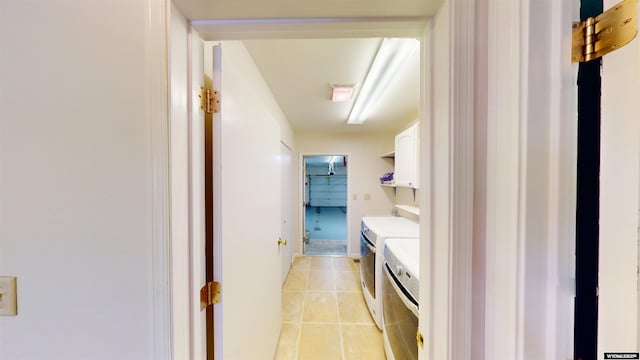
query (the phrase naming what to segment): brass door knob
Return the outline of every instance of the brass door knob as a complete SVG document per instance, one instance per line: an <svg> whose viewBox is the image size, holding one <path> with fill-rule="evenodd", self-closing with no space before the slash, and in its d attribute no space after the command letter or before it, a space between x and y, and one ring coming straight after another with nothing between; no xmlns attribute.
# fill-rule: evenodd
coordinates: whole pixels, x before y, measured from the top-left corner
<svg viewBox="0 0 640 360"><path fill-rule="evenodd" d="M278 242L278 245L286 246L287 242L285 239L279 238L277 242Z"/></svg>

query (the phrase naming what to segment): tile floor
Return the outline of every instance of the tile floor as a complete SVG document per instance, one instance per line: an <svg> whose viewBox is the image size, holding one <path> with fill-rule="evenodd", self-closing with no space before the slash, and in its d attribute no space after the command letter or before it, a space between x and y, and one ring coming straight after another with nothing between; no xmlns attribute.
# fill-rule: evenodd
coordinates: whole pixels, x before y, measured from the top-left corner
<svg viewBox="0 0 640 360"><path fill-rule="evenodd" d="M385 359L382 335L371 318L361 293L359 265L347 257L307 257L297 257L282 289L282 330L275 359L326 360L342 359L346 360L359 359L368 360Z"/></svg>

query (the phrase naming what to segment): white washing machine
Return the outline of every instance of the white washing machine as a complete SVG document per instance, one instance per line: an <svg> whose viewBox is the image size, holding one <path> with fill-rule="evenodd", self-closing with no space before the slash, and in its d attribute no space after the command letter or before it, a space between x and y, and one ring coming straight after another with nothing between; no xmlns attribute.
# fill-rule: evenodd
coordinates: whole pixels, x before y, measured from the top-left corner
<svg viewBox="0 0 640 360"><path fill-rule="evenodd" d="M361 255L360 268L362 289L364 298L372 317L379 329L382 329L382 279L384 275L382 271L383 257L382 253L385 243L385 239L393 237L400 238L419 238L419 223L415 221L402 217L363 217L361 224L360 244L361 250Z"/></svg>
<svg viewBox="0 0 640 360"><path fill-rule="evenodd" d="M418 360L418 347L416 339L416 334L418 329L419 287L419 239L413 238L387 238L383 253L382 313L384 347L387 360Z"/></svg>

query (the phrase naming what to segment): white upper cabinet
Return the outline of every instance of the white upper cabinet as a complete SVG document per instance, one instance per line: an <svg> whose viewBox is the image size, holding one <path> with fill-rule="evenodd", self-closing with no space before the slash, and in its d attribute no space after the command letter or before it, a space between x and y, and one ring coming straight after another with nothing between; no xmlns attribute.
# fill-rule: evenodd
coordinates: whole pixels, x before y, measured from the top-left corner
<svg viewBox="0 0 640 360"><path fill-rule="evenodd" d="M418 188L419 160L419 145L418 122L395 136L395 171L394 175L395 185L399 187L405 187Z"/></svg>

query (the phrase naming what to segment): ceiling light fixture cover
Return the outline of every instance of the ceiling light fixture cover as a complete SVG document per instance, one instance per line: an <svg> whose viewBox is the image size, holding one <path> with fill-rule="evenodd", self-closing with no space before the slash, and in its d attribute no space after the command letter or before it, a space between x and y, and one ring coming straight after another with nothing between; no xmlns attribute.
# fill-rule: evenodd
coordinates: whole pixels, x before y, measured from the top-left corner
<svg viewBox="0 0 640 360"><path fill-rule="evenodd" d="M416 50L419 46L419 42L417 39L397 38L385 38L381 44L359 92L347 121L348 124L362 124L367 120L371 106L376 103L387 88L400 68L405 64L408 59Z"/></svg>
<svg viewBox="0 0 640 360"><path fill-rule="evenodd" d="M331 87L331 100L334 102L343 102L350 101L354 92L355 84L332 84Z"/></svg>

